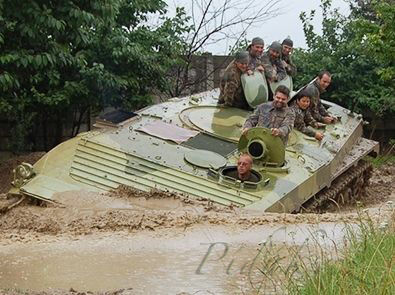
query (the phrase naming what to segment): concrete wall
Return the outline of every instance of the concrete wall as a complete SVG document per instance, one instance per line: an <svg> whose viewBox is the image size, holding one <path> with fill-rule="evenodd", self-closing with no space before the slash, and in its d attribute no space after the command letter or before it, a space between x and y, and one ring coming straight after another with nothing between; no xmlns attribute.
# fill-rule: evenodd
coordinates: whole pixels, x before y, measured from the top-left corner
<svg viewBox="0 0 395 295"><path fill-rule="evenodd" d="M209 53L206 53L200 56L193 56L192 61L191 68L188 74L188 82L192 85L185 89L182 94L184 95L188 95L214 89L219 87L221 77L225 69L228 65L231 62L232 58L228 56L213 55Z"/></svg>

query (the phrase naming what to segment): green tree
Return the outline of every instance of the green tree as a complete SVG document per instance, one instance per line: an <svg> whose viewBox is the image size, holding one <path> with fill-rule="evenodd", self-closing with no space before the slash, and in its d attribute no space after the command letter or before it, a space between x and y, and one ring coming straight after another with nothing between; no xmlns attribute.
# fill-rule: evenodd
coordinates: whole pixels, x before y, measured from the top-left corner
<svg viewBox="0 0 395 295"><path fill-rule="evenodd" d="M77 133L82 119L92 109L100 109L106 106L123 106L129 109L136 109L150 102L151 94L156 90L163 91L169 87L165 75L174 64L179 62L179 52L183 46L182 35L188 29L183 25L187 20L183 9L178 9L175 17L167 18L165 1L149 0L72 0L68 1L44 0L0 0L0 113L15 120L12 146L16 150L34 149L34 140L40 132L45 139L48 133L46 129L48 121L57 122L57 142L47 142L45 147L49 148L60 141L63 127L67 119L65 114L74 113L75 126L72 136ZM157 15L159 24L155 26L148 25L149 15Z"/></svg>
<svg viewBox="0 0 395 295"><path fill-rule="evenodd" d="M328 99L337 102L346 107L359 112L369 110L379 117L395 113L394 84L394 36L395 32L393 16L395 11L394 5L387 1L358 1L350 0L351 16L344 16L336 9L332 8L332 0L321 0L321 6L323 13L322 34L316 34L312 22L316 12L312 11L308 14L304 12L300 15L308 47L308 50L296 50L294 55L295 61L298 65L299 75L296 82L297 86L302 86L311 80L321 70L326 69L333 73L333 81L330 91L325 95Z"/></svg>

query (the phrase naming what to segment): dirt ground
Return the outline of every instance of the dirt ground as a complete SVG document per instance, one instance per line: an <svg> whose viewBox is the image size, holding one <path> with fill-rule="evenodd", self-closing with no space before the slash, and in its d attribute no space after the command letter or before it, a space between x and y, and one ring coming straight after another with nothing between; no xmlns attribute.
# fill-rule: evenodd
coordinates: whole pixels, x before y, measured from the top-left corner
<svg viewBox="0 0 395 295"><path fill-rule="evenodd" d="M390 219L394 218L392 205L395 201L394 189L395 185L395 163L387 164L378 169L374 169L370 184L365 195L360 201L360 205L349 205L335 211L322 214L272 214L241 210L237 208L220 206L206 200L192 200L185 196L155 191L149 193L139 192L126 187L121 187L114 192L98 194L90 193L83 196L70 192L58 197L67 204L63 206L33 201L27 199L11 209L10 205L16 200L7 198L5 194L9 189L12 178L12 169L22 162L33 163L42 156L41 152L9 159L0 164L0 245L10 245L14 243L29 243L33 241L50 241L55 237L68 237L74 239L81 239L85 236L103 233L148 233L166 236L169 232L176 233L181 233L196 225L208 227L225 226L231 229L242 230L258 225L291 224L313 224L329 222L351 222L359 220L364 214L370 216L374 221L381 222L384 216ZM55 290L39 292L6 289L0 290L1 294L134 294L132 290L125 289L100 293L84 292L78 292L72 289L68 290Z"/></svg>

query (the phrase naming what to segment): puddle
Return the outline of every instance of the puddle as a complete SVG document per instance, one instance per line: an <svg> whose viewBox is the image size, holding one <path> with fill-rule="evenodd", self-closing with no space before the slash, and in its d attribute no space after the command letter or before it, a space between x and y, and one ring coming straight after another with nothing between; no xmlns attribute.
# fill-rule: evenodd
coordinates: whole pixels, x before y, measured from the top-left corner
<svg viewBox="0 0 395 295"><path fill-rule="evenodd" d="M262 282L269 283L264 290L275 292L273 282L265 280L261 273L266 261L281 258L282 263L291 263L292 258L287 251L294 253L296 248L303 256L312 255L312 246L317 245L333 253L334 244L340 246L345 233L344 226L329 223L317 225L259 226L246 230L232 231L226 226L206 227L196 227L184 232L160 231L149 234L140 232L135 234L96 234L73 240L68 237L47 237L44 241L34 240L26 243L0 243L0 288L14 288L35 290L62 289L67 290L71 288L81 291L103 291L133 288L133 294L177 294L183 292L205 294L227 294L244 293L258 287Z"/></svg>

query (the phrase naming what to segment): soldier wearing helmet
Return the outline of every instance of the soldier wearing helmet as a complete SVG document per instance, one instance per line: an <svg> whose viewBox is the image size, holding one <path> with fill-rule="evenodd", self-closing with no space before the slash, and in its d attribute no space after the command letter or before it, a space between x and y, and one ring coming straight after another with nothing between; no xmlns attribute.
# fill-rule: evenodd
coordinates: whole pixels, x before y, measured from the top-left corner
<svg viewBox="0 0 395 295"><path fill-rule="evenodd" d="M286 72L280 59L281 54L282 50L282 45L278 42L273 42L270 46L268 50L263 54L262 58L262 62L264 69L266 78L267 78L269 82L276 82L281 80L285 78L286 76Z"/></svg>
<svg viewBox="0 0 395 295"><path fill-rule="evenodd" d="M247 72L248 68L249 60L249 52L245 51L240 52L236 53L235 58L226 68L220 83L220 95L217 103L239 108L249 110L251 109L246 100L243 89L241 81L241 75Z"/></svg>
<svg viewBox="0 0 395 295"><path fill-rule="evenodd" d="M296 75L297 69L295 65L292 61L291 56L293 49L293 41L289 38L287 38L283 40L282 45L282 49L281 60L284 68L287 74L293 77Z"/></svg>
<svg viewBox="0 0 395 295"><path fill-rule="evenodd" d="M249 61L247 74L250 75L256 70L262 72L264 71L264 67L262 66L261 57L263 53L264 47L264 41L261 37L256 37L252 39L251 43L248 47L247 50L249 53Z"/></svg>

